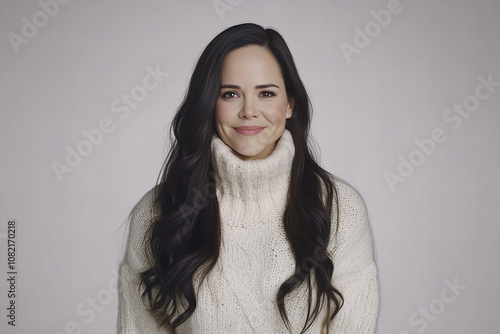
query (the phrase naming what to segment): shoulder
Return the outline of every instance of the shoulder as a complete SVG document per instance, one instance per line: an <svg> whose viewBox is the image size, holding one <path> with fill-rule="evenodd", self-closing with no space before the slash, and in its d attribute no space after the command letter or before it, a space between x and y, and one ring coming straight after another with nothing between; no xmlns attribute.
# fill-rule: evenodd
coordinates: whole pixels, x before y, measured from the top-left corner
<svg viewBox="0 0 500 334"><path fill-rule="evenodd" d="M158 210L155 204L155 201L158 195L158 186L156 186L143 195L141 199L136 203L131 212L129 216L131 224L131 227L141 227L145 222L149 221L154 218L158 215Z"/></svg>
<svg viewBox="0 0 500 334"><path fill-rule="evenodd" d="M334 176L332 179L337 192L337 198L341 217L347 218L350 217L354 218L366 215L366 204L358 190L346 181L338 177Z"/></svg>
<svg viewBox="0 0 500 334"><path fill-rule="evenodd" d="M153 222L159 215L159 211L155 203L158 192L158 187L155 187L150 190L136 203L131 212L128 220L129 226L126 250L126 259L129 263L132 266L139 270L147 267L146 245L145 242L149 228Z"/></svg>
<svg viewBox="0 0 500 334"><path fill-rule="evenodd" d="M343 244L349 243L356 240L365 239L367 242L371 237L371 231L368 214L365 202L358 190L351 185L346 181L337 177L332 177L337 194L338 208L334 202L334 207L332 211L332 232L336 232L335 236L332 240L331 247L335 245L339 247Z"/></svg>

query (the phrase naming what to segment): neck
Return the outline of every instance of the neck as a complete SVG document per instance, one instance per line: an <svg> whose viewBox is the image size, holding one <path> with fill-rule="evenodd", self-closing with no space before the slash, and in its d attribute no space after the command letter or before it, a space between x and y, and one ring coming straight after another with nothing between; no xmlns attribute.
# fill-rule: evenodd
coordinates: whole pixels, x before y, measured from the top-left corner
<svg viewBox="0 0 500 334"><path fill-rule="evenodd" d="M292 135L286 129L278 141L272 153L267 157L263 159L251 160L243 160L234 153L232 149L223 142L219 137L215 135L212 140L212 157L216 173L215 174L218 196L228 196L238 199L256 201L268 197L277 192L287 193L292 163L295 151Z"/></svg>

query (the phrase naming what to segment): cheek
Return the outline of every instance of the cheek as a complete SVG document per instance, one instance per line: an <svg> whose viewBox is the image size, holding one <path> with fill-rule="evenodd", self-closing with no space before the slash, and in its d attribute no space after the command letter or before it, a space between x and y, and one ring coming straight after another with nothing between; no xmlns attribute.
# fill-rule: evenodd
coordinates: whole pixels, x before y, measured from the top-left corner
<svg viewBox="0 0 500 334"><path fill-rule="evenodd" d="M223 125L229 122L231 118L231 112L230 108L227 107L222 104L217 104L215 112L215 119L216 125Z"/></svg>
<svg viewBox="0 0 500 334"><path fill-rule="evenodd" d="M267 110L266 114L266 118L272 123L284 123L286 119L286 114L287 110L286 105L280 105L274 106L274 107Z"/></svg>

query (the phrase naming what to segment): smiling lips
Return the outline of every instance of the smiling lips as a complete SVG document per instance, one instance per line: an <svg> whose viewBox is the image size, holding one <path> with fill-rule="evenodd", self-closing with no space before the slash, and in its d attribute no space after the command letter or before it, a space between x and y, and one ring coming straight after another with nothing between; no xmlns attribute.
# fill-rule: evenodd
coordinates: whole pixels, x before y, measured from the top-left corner
<svg viewBox="0 0 500 334"><path fill-rule="evenodd" d="M245 135L254 135L260 133L264 128L265 127L255 126L243 126L234 128L238 133Z"/></svg>

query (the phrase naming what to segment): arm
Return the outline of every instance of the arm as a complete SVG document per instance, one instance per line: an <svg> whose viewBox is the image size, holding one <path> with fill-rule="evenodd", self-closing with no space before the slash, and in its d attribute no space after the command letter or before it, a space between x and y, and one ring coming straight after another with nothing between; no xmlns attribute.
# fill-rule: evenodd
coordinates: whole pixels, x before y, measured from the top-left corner
<svg viewBox="0 0 500 334"><path fill-rule="evenodd" d="M337 235L333 234L329 247L330 254L332 254L334 269L332 280L333 285L342 292L345 303L331 324L330 331L339 334L375 334L379 304L379 290L376 265L374 259L373 239L365 204L359 193L344 181L335 179L335 183L338 190L338 195L340 215L338 231Z"/></svg>
<svg viewBox="0 0 500 334"><path fill-rule="evenodd" d="M143 290L139 290L140 282L140 273L149 267L143 243L143 238L147 229L154 218L154 214L151 206L153 199L153 191L149 191L134 208L130 216L130 225L126 248L126 252L120 267L119 285L118 334L143 334L141 333L175 334L175 331L169 327L168 329L163 327L159 329L156 321L148 310L148 305L141 300L140 296Z"/></svg>

